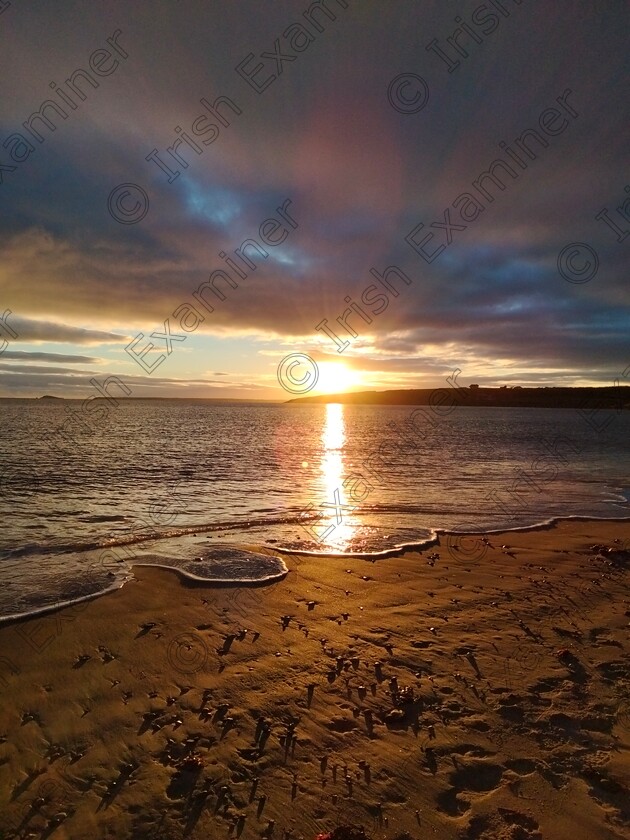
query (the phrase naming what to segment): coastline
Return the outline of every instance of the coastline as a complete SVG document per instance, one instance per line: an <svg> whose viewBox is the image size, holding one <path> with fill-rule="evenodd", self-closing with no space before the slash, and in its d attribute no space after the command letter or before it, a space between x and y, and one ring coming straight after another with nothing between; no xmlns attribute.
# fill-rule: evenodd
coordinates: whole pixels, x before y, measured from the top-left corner
<svg viewBox="0 0 630 840"><path fill-rule="evenodd" d="M205 577L166 563L127 559L125 567L126 575L102 590L21 613L0 616L0 628L11 623L53 613L59 610L80 605L120 589L133 580L133 569L142 566L173 571L182 577L199 583L217 587L259 586L282 579L290 571L282 559L304 557L340 559L383 560L411 552L421 552L439 544L442 537L449 553L468 537L477 538L477 544L484 537L552 529L563 522L593 522L630 523L630 516L595 516L579 515L554 516L533 524L494 528L456 530L444 528L431 528L429 536L416 541L398 543L388 548L363 552L342 551L287 547L274 540L273 545L269 543L237 543L208 546L208 550L231 548L236 552L241 551L251 552L281 561L286 569L264 577ZM181 537L195 536L199 533L205 533L204 529L187 528ZM138 543L156 542L161 538L139 538ZM486 552L480 546L475 559L479 560ZM178 539L171 534L160 539ZM625 545L630 548L630 535Z"/></svg>
<svg viewBox="0 0 630 840"><path fill-rule="evenodd" d="M78 605L1 625L0 808L6 837L14 825L24 833L54 831L54 838L125 836L161 838L227 836L230 826L245 839L262 836L273 819L274 837L310 838L342 821L363 824L372 836L391 838L402 831L421 837L625 838L628 834L630 773L630 644L628 640L630 564L620 555L630 544L629 521L578 518L523 529L479 534L448 548L445 533L423 551L404 549L380 563L361 558L308 555L259 545L259 551L285 559L289 571L281 580L250 586L225 586L189 580L176 570L137 565L127 585ZM393 701L406 685L414 691L413 705ZM594 552L593 544L613 548L613 554ZM476 558L470 546L485 546L484 557Z"/></svg>

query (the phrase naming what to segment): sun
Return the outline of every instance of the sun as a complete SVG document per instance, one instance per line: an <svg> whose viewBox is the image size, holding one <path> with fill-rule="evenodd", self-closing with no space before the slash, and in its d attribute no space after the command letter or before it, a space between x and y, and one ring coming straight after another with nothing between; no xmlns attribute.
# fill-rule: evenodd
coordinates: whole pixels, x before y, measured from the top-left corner
<svg viewBox="0 0 630 840"><path fill-rule="evenodd" d="M316 390L323 393L341 393L360 383L360 374L340 362L322 362L318 364L318 378Z"/></svg>

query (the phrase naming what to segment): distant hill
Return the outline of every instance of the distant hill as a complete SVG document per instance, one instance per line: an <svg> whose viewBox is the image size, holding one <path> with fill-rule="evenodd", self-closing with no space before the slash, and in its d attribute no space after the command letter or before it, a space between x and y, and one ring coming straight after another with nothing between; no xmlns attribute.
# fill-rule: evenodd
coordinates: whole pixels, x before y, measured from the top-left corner
<svg viewBox="0 0 630 840"><path fill-rule="evenodd" d="M446 386L442 388L432 389L409 389L345 393L297 398L287 401L291 404L315 404L330 403L380 405L431 405L436 407L436 411L446 413L449 406L559 408L590 409L604 408L630 410L630 386L528 388L519 386L494 388L475 386L458 388Z"/></svg>

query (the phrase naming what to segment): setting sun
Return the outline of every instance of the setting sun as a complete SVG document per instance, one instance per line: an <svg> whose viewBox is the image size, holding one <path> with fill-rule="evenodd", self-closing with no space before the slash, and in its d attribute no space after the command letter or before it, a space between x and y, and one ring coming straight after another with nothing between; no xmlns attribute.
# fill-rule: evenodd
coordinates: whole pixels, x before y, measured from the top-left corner
<svg viewBox="0 0 630 840"><path fill-rule="evenodd" d="M318 378L316 390L325 393L339 393L345 391L354 386L360 384L360 374L340 362L323 362L318 364Z"/></svg>

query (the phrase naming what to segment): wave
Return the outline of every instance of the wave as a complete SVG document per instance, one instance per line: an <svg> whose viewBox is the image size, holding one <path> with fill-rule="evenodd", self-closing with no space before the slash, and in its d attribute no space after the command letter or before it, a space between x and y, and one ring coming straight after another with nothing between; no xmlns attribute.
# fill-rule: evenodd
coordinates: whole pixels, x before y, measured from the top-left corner
<svg viewBox="0 0 630 840"><path fill-rule="evenodd" d="M318 519L315 515L307 517L296 515L291 516L250 519L243 521L229 520L221 522L205 523L166 529L152 529L146 532L103 538L92 541L82 541L62 543L29 543L13 548L6 548L0 552L0 560L15 559L31 555L50 555L72 553L78 553L139 544L146 542L163 540L192 535L222 531L247 530L276 525L289 525Z"/></svg>
<svg viewBox="0 0 630 840"><path fill-rule="evenodd" d="M123 533L88 541L63 542L57 543L31 542L15 547L7 547L0 551L0 561L17 559L35 555L44 556L75 554L103 549L131 546L200 534L219 532L247 531L282 526L299 525L319 520L318 514L305 515L300 511L292 511L282 516L251 518L241 521L234 519L158 529L142 523L147 529L143 531L133 526L133 533ZM451 518L461 512L458 508L437 511L432 507L423 504L365 504L352 515L361 519L377 516L428 516L434 519ZM465 516L474 532L495 533L514 529L497 516L489 517L486 509L466 510ZM630 492L621 490L614 498L605 500L608 504L624 507L628 504ZM92 523L121 522L129 519L124 516L95 516L90 518ZM602 516L594 513L555 518L609 519L628 518L624 517ZM520 514L521 522L515 529L538 526L536 521L523 524L522 520L537 515L524 509ZM422 526L416 529L431 533L446 532L444 528ZM327 554L334 556L343 556L343 552L328 550L316 550L308 553ZM382 551L352 552L347 556L380 555ZM404 542L396 545L422 545L424 538L419 541ZM496 526L488 525L488 518L499 520ZM479 525L475 526L471 521L479 517ZM386 557L390 547L383 549Z"/></svg>
<svg viewBox="0 0 630 840"><path fill-rule="evenodd" d="M370 551L340 551L267 544L263 547L272 554L265 554L238 546L218 546L206 549L200 557L183 561L161 555L145 555L143 561L135 560L125 565L112 581L94 591L73 597L59 597L52 603L0 616L0 624L44 614L83 603L119 589L133 577L133 567L141 566L167 569L194 583L212 586L258 586L282 580L291 569L284 560L294 556L306 556L335 559L352 558L374 562L411 551L421 551L440 544L440 537L484 536L515 532L525 532L552 529L563 521L604 521L617 522L630 521L630 516L607 516L567 515L550 517L534 523L486 529L462 526L457 528L434 528L421 539L397 543L389 548ZM185 529L184 533L196 533L202 529Z"/></svg>
<svg viewBox="0 0 630 840"><path fill-rule="evenodd" d="M280 579L288 573L289 569L281 558L243 549L237 546L223 546L207 550L199 557L172 565L159 562L162 558L152 559L148 556L141 562L135 561L132 566L154 566L173 569L190 579L215 584L243 585L267 582Z"/></svg>
<svg viewBox="0 0 630 840"><path fill-rule="evenodd" d="M132 579L131 575L126 574L118 577L108 585L98 589L97 591L87 593L74 597L68 597L56 600L52 603L37 607L30 608L19 612L6 614L0 616L0 625L15 621L23 620L52 613L70 607L89 602L110 592L116 591L122 588L128 581Z"/></svg>
<svg viewBox="0 0 630 840"><path fill-rule="evenodd" d="M82 571L69 583L65 583L66 589L81 590L81 594L46 596L49 602L0 616L0 623L41 615L79 604L120 588L133 577L133 568L139 566L163 568L173 571L190 580L208 585L252 586L265 584L282 579L290 571L282 558L244 549L237 546L223 546L206 550L201 556L183 561L158 555L146 555L143 560L130 563L114 572L101 569L97 573L100 580L91 576L90 571Z"/></svg>

